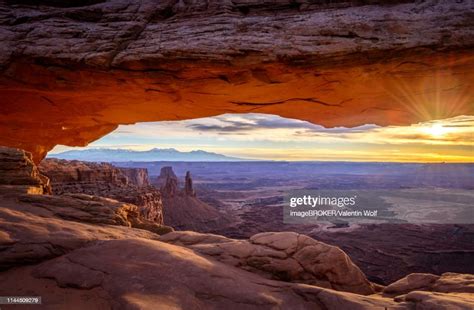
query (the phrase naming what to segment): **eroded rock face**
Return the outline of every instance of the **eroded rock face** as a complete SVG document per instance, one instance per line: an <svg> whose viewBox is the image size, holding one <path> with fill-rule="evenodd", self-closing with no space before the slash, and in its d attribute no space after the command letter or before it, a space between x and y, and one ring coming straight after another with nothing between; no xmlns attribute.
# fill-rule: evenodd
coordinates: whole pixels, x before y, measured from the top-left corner
<svg viewBox="0 0 474 310"><path fill-rule="evenodd" d="M221 230L228 226L231 220L229 216L204 202L197 197L193 187L190 172L187 172L184 181L184 188L179 187L178 178L170 166L161 168L159 176L156 181L157 186L161 186L160 190L162 194L164 222L178 230L193 230L203 232L213 232L217 230Z"/></svg>
<svg viewBox="0 0 474 310"><path fill-rule="evenodd" d="M15 195L20 193L41 194L47 194L51 193L50 180L40 173L33 161L31 153L26 152L23 150L4 147L0 146L0 193Z"/></svg>
<svg viewBox="0 0 474 310"><path fill-rule="evenodd" d="M110 0L84 2L68 1L66 5L58 5L59 1L5 1L0 4L0 95L3 103L0 107L0 144L22 148L33 153L34 160L38 163L55 144L84 145L114 130L118 124L128 124L140 121L177 120L231 113L259 112L306 120L327 126L353 126L368 123L383 125L413 123L426 120L474 114L473 97L470 85L474 84L474 61L472 55L474 40L472 21L474 9L471 1L289 1L196 1Z"/></svg>
<svg viewBox="0 0 474 310"><path fill-rule="evenodd" d="M138 206L141 217L146 220L154 222L158 224L163 224L163 209L161 196L158 190L148 183L148 175L146 169L118 168L106 163L98 163L75 161L52 159L44 159L39 166L40 171L51 178L53 193L58 195L66 193L81 193L90 195L106 197L133 204Z"/></svg>
<svg viewBox="0 0 474 310"><path fill-rule="evenodd" d="M178 194L179 189L178 188L178 179L171 167L166 166L168 167L162 167L160 171L160 174L157 180L157 184L160 186L160 190L162 194L166 197L173 197Z"/></svg>
<svg viewBox="0 0 474 310"><path fill-rule="evenodd" d="M103 163L85 162L74 160L73 161L57 159L45 159L38 166L42 172L49 176L54 187L55 194L60 194L68 190L75 185L79 187L88 184L99 184L100 187L106 186L102 184L110 184L116 186L126 186L129 182L128 178L118 169L107 163Z"/></svg>
<svg viewBox="0 0 474 310"><path fill-rule="evenodd" d="M398 296L393 299L399 301L403 301L416 304L417 309L453 309L466 310L474 308L474 276L470 274L449 273L445 273L440 276L429 274L411 274L387 286L383 291L384 296Z"/></svg>
<svg viewBox="0 0 474 310"><path fill-rule="evenodd" d="M131 183L139 187L146 187L150 186L148 173L147 169L143 168L125 168L119 167L121 168L118 168L128 179Z"/></svg>
<svg viewBox="0 0 474 310"><path fill-rule="evenodd" d="M56 216L69 220L90 223L125 226L149 230L158 234L170 232L173 229L156 222L147 220L142 217L138 206L107 198L82 194L64 194L59 196L53 195L24 195L19 197L19 200L25 202L50 210Z"/></svg>
<svg viewBox="0 0 474 310"><path fill-rule="evenodd" d="M191 175L189 171L186 172L185 181L184 194L188 196L196 196L196 193L193 187L193 181Z"/></svg>
<svg viewBox="0 0 474 310"><path fill-rule="evenodd" d="M20 201L26 202L49 210L56 216L66 219L90 223L99 223L111 225L116 225L132 227L131 221L138 217L138 207L134 205L121 202L112 199L82 194L65 194L60 196L52 195L24 195L19 197Z"/></svg>
<svg viewBox="0 0 474 310"><path fill-rule="evenodd" d="M261 233L253 236L248 240L223 239L215 235L207 235L184 231L186 232L173 232L160 237L162 241L185 246L219 261L259 274L267 278L293 282L304 283L337 290L367 295L375 293L374 288L357 266L353 264L349 257L339 248L317 241L309 237L292 232L272 233Z"/></svg>
<svg viewBox="0 0 474 310"><path fill-rule="evenodd" d="M25 195L21 202L16 197L6 197L0 195L1 199L0 208L0 248L2 255L0 255L0 269L5 269L10 267L36 263L58 256L89 244L97 240L104 240L140 237L157 239L158 235L146 230L130 228L126 217L113 212L123 204L111 201L99 201L92 199L74 199L74 197L60 197L40 195ZM120 223L125 225L107 225ZM129 209L134 207L128 205Z"/></svg>

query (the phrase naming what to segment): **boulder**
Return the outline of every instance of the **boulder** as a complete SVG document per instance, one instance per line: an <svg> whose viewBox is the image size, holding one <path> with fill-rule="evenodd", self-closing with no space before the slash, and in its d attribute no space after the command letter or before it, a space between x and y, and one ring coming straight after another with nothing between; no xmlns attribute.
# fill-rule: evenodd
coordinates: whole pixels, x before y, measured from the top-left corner
<svg viewBox="0 0 474 310"><path fill-rule="evenodd" d="M419 273L413 273L387 286L383 289L383 293L389 295L398 295L405 294L411 291L418 290L430 290L435 282L439 279L439 276L431 274Z"/></svg>
<svg viewBox="0 0 474 310"><path fill-rule="evenodd" d="M440 276L432 274L413 273L389 285L383 289L383 294L389 296L393 296L405 294L412 291L424 291L448 293L466 293L470 294L474 293L474 275L454 273L444 273Z"/></svg>
<svg viewBox="0 0 474 310"><path fill-rule="evenodd" d="M367 295L375 293L374 287L360 270L343 251L336 247L315 240L307 236L291 232L263 233L252 236L249 240L222 239L210 234L202 234L185 231L177 231L159 237L161 241L185 246L219 261L259 274L267 278L293 282L304 283L337 290Z"/></svg>

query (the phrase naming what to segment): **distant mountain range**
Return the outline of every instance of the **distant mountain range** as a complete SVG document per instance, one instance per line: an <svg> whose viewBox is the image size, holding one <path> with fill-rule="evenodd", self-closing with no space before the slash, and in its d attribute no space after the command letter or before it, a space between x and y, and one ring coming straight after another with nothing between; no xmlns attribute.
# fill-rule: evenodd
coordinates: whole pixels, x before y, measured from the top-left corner
<svg viewBox="0 0 474 310"><path fill-rule="evenodd" d="M188 161L192 162L203 161L247 161L250 159L245 159L227 156L220 154L198 150L187 152L182 152L172 148L164 149L155 148L147 151L138 151L122 149L97 149L75 150L66 151L61 153L53 154L48 154L48 158L55 158L62 159L101 162L150 161Z"/></svg>

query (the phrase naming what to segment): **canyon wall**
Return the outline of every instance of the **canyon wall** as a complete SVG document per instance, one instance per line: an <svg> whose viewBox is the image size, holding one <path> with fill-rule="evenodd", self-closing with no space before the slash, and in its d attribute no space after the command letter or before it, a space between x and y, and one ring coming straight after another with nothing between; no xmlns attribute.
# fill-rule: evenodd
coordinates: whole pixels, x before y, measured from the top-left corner
<svg viewBox="0 0 474 310"><path fill-rule="evenodd" d="M161 193L148 183L148 175L146 169L118 168L106 163L97 163L51 159L44 159L39 166L40 171L51 179L53 193L57 195L68 193L78 193L111 198L139 206L139 211L144 219L154 222L158 224L163 224L163 215Z"/></svg>
<svg viewBox="0 0 474 310"><path fill-rule="evenodd" d="M147 169L143 168L125 168L119 167L121 168L117 168L122 172L120 173L124 174L131 183L139 187L146 187L150 185L149 180L148 172Z"/></svg>
<svg viewBox="0 0 474 310"><path fill-rule="evenodd" d="M57 144L76 146L85 145L114 130L118 125L145 121L178 120L230 113L268 113L305 120L327 126L353 126L369 123L382 125L409 124L422 121L474 114L472 86L474 82L474 26L474 4L470 1L431 0L427 1L247 1L231 0L191 1L116 0L100 1L11 1L0 2L0 97L0 145L19 147L31 152L37 163Z"/></svg>

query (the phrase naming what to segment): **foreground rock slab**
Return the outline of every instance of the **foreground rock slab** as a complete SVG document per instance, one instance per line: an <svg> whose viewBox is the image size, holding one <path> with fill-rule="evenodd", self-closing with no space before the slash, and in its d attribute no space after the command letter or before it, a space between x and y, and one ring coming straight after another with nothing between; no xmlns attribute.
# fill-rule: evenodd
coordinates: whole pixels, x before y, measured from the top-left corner
<svg viewBox="0 0 474 310"><path fill-rule="evenodd" d="M141 239L109 241L75 251L62 257L38 265L33 271L33 275L37 278L53 279L59 287L70 287L88 290L97 287L103 290L116 302L125 308L142 309L337 309L370 309L388 307L397 308L397 304L390 300L379 298L367 298L356 294L341 293L312 286L267 280L255 275L202 256L189 249L156 241Z"/></svg>
<svg viewBox="0 0 474 310"><path fill-rule="evenodd" d="M474 294L474 275L454 273L445 273L440 276L428 274L413 273L391 284L384 288L383 293L386 295L399 295L407 293L411 291L428 291L446 293L467 293Z"/></svg>
<svg viewBox="0 0 474 310"><path fill-rule="evenodd" d="M160 237L162 241L185 246L219 261L259 274L267 278L309 284L332 289L366 295L375 293L374 288L365 276L343 251L336 247L315 240L307 236L291 232L269 233L263 233L252 236L249 240L241 240L229 239L214 235L208 235L185 231L169 233Z"/></svg>
<svg viewBox="0 0 474 310"><path fill-rule="evenodd" d="M36 263L59 256L78 248L83 247L97 240L107 240L139 237L157 239L158 235L146 230L136 229L125 226L116 226L100 224L82 223L76 220L66 219L57 215L59 210L52 210L23 202L19 202L15 199L0 196L0 270L23 265ZM81 211L75 210L75 215L85 215Z"/></svg>
<svg viewBox="0 0 474 310"><path fill-rule="evenodd" d="M44 297L46 309L195 309L359 309L363 310L384 309L472 309L473 295L470 291L472 275L446 275L441 286L445 292L411 291L394 299L389 296L375 295L366 296L324 288L313 285L270 280L274 267L285 266L276 264L270 260L267 266L263 265L233 266L236 260L246 263L245 256L249 253L254 257L279 259L298 250L300 244L295 242L294 235L285 233L279 234L270 233L257 235L245 243L217 235L185 232L169 233L169 240L182 245L175 245L159 241L158 238L166 239L148 231L122 226L86 223L64 219L47 208L11 198L2 197L0 208L0 267L0 295L39 295ZM338 260L343 257L329 245L319 244L320 251L313 252L312 258L320 259L321 264L305 259L302 265L316 271L325 266L335 273L326 277L332 281L337 278L344 279L343 267L355 268ZM298 235L305 248L317 246L317 241ZM334 269L330 266L325 253L334 255ZM308 279L314 281L314 274L307 270ZM354 274L354 270L346 270L350 274ZM242 257L231 257L243 253Z"/></svg>
<svg viewBox="0 0 474 310"><path fill-rule="evenodd" d="M473 299L472 294L462 293L438 293L419 291L413 291L404 296L403 300L394 300L375 295L367 296L332 290L309 285L269 280L235 267L217 261L207 256L201 255L190 249L154 240L136 238L119 240L100 241L38 265L12 269L0 274L3 280L0 284L0 294L13 294L27 290L31 294L42 295L47 302L45 309L116 309L272 309L291 309L334 310L347 309L362 310L385 309L456 309L463 310L472 309Z"/></svg>

